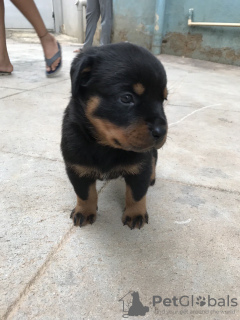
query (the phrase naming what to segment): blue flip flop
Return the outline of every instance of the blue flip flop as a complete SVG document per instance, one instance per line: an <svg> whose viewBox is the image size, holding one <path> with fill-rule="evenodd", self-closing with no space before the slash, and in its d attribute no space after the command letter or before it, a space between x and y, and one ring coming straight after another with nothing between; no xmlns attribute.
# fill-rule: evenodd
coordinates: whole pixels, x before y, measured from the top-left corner
<svg viewBox="0 0 240 320"><path fill-rule="evenodd" d="M0 76L11 75L11 72L0 71Z"/></svg>
<svg viewBox="0 0 240 320"><path fill-rule="evenodd" d="M58 49L58 51L52 58L48 59L45 56L45 59L47 66L51 68L51 66L55 60L56 61L59 58L61 58L61 59L55 70L46 71L46 76L49 77L54 77L60 70L62 65L62 61L61 47L58 41L57 43L59 51Z"/></svg>

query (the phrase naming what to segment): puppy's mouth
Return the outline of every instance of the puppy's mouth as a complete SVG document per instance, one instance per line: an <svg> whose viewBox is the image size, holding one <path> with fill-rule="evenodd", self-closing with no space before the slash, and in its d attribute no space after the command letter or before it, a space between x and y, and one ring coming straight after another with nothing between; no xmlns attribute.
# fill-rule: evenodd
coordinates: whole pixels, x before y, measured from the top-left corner
<svg viewBox="0 0 240 320"><path fill-rule="evenodd" d="M97 139L100 144L109 146L114 148L121 149L127 151L137 152L142 153L147 152L154 148L156 149L160 149L164 144L165 143L167 138L167 134L163 135L164 136L157 138L159 139L154 138L148 133L146 131L146 134L138 136L135 131L131 132L125 133L121 135L119 130L118 134L115 134L111 135L111 134L102 136L100 135L99 134Z"/></svg>
<svg viewBox="0 0 240 320"><path fill-rule="evenodd" d="M157 149L158 149L162 148L165 143L167 139L167 134L166 134L158 141L157 142L154 147Z"/></svg>
<svg viewBox="0 0 240 320"><path fill-rule="evenodd" d="M149 141L146 143L141 145L133 144L130 141L128 145L123 145L116 139L114 139L114 143L116 148L119 148L128 151L130 151L142 153L147 152L154 148L156 149L160 149L165 143L167 138L167 135L166 135L156 141L156 142L149 143Z"/></svg>

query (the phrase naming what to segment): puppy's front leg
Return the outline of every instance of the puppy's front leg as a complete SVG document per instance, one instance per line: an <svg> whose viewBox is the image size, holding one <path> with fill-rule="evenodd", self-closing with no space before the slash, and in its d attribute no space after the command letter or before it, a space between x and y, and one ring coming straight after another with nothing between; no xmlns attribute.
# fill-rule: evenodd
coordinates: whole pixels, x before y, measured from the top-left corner
<svg viewBox="0 0 240 320"><path fill-rule="evenodd" d="M70 218L72 218L75 226L79 226L81 227L88 224L92 224L95 222L97 213L97 200L98 198L96 188L96 180L86 177L79 177L71 168L67 168L67 173L77 195L77 205L72 211Z"/></svg>
<svg viewBox="0 0 240 320"><path fill-rule="evenodd" d="M150 178L151 172L146 171L138 175L134 175L125 177L126 185L126 205L125 210L122 217L122 221L124 225L128 225L131 229L138 228L140 229L146 223L148 223L148 215L146 205L146 195L149 185Z"/></svg>

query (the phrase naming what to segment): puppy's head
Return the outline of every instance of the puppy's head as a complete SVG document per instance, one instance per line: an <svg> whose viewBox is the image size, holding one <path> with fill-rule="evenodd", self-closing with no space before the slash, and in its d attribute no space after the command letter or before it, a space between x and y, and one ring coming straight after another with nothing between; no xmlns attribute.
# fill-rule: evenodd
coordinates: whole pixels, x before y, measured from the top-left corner
<svg viewBox="0 0 240 320"><path fill-rule="evenodd" d="M84 113L90 124L92 132L98 143L112 147L137 152L144 152L154 147L161 148L166 141L167 131L167 122L163 107L163 101L167 98L166 77L165 71L160 61L144 48L128 43L121 43L108 45L96 48L91 48L78 55L73 61L71 70L72 92L75 108L83 108Z"/></svg>

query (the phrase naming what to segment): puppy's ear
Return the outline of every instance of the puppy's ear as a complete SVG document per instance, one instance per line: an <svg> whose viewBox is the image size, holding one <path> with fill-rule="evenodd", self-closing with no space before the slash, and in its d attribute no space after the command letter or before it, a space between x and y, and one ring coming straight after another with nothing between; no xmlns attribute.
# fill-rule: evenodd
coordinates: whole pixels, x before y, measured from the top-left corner
<svg viewBox="0 0 240 320"><path fill-rule="evenodd" d="M70 74L71 78L72 92L72 96L75 98L81 89L81 87L85 87L87 86L89 82L91 77L91 73L94 61L94 57L90 56L86 56L83 54L74 59L74 60L72 64Z"/></svg>

